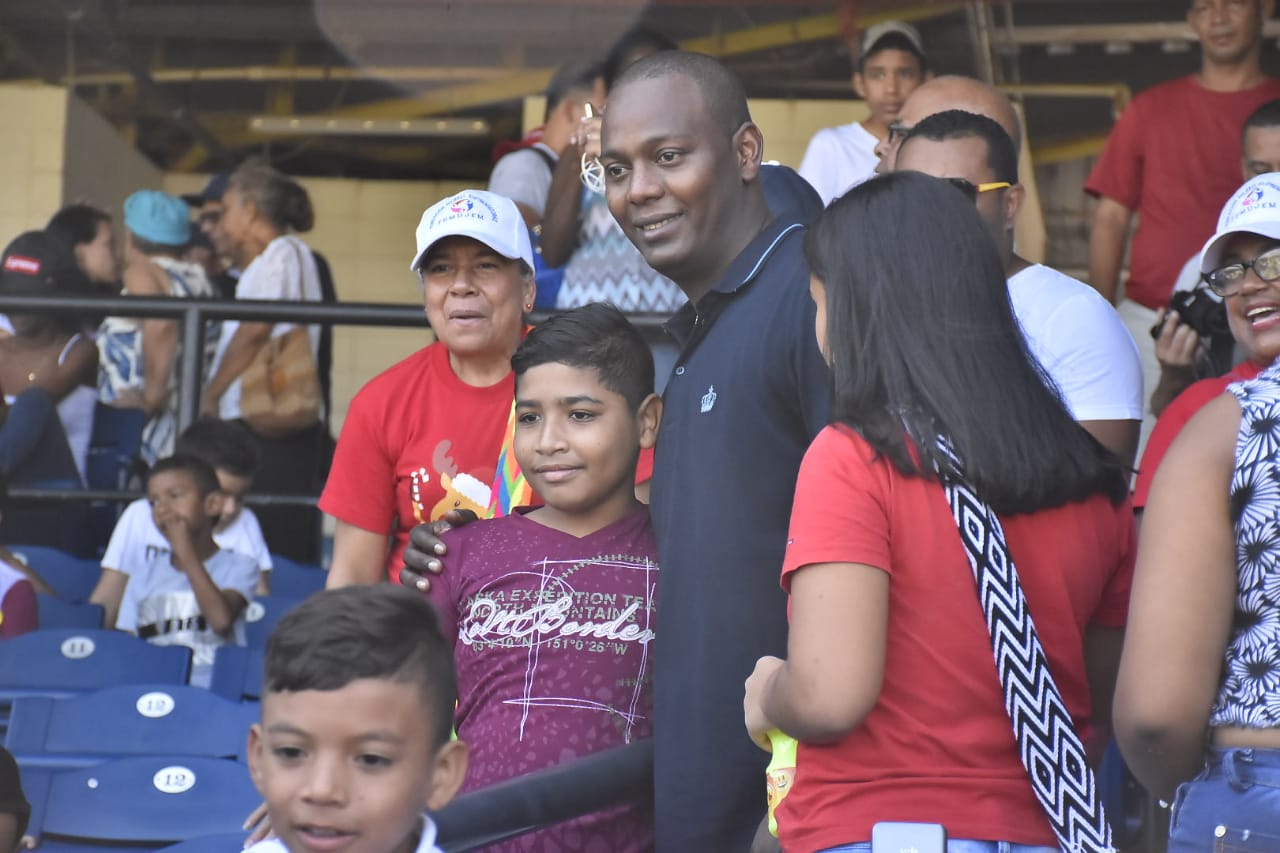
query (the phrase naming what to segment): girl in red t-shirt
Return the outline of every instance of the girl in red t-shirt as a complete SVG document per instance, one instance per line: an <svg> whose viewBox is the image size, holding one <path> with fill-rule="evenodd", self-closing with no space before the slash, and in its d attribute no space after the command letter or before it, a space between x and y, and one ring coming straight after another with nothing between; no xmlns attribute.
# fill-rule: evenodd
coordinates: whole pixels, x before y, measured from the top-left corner
<svg viewBox="0 0 1280 853"><path fill-rule="evenodd" d="M1132 525L1124 466L1076 424L1027 348L1011 310L1003 269L971 195L939 179L904 171L869 180L833 204L812 226L806 240L819 342L832 369L834 424L817 437L801 466L782 583L790 594L791 622L787 659L762 658L746 684L745 713L750 735L764 747L773 728L799 740L794 778L775 815L784 850L868 849L872 826L881 821L941 823L952 839L950 850L995 850L999 841L1023 851L1058 848L1020 759L970 566L936 472L958 473L936 447L944 436L964 463L964 479L998 514L1052 672L1081 738L1091 745L1106 734L1111 685L1132 570Z"/></svg>

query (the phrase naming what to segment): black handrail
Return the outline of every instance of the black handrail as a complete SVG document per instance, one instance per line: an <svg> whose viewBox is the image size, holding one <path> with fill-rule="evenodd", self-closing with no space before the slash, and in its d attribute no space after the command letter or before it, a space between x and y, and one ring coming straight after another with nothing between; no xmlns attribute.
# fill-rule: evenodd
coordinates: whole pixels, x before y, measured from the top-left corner
<svg viewBox="0 0 1280 853"><path fill-rule="evenodd" d="M182 345L179 359L177 425L180 432L197 419L202 381L202 359L205 322L215 320L264 321L333 326L348 325L429 329L421 305L387 303L196 299L180 297L0 295L0 313L31 314L80 312L91 315L148 318L174 318L180 320ZM662 325L668 318L666 314L646 313L627 315L649 341L663 337ZM14 489L13 496L34 499L70 499L70 490ZM317 498L302 496L271 496L270 500L253 496L250 503L313 504ZM94 492L95 499L120 501L135 499L136 492ZM535 323L551 315L541 311L529 317ZM75 492L76 499L87 498L86 492Z"/></svg>

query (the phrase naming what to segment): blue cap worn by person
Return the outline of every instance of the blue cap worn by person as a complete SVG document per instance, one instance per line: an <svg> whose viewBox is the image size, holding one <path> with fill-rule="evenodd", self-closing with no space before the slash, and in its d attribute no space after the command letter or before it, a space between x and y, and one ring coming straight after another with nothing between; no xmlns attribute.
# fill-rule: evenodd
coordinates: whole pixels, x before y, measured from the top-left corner
<svg viewBox="0 0 1280 853"><path fill-rule="evenodd" d="M416 252L409 269L416 271L430 247L441 239L451 236L464 236L477 240L504 257L522 261L532 270L534 266L533 254L529 231L515 203L509 198L481 190L465 190L437 202L425 211L416 230Z"/></svg>
<svg viewBox="0 0 1280 853"><path fill-rule="evenodd" d="M184 246L188 242L190 230L190 219L188 207L179 199L162 192L153 190L141 190L130 195L125 201L123 207L125 228L139 238L151 243L167 246Z"/></svg>
<svg viewBox="0 0 1280 853"><path fill-rule="evenodd" d="M228 187L230 176L229 172L219 172L211 176L202 191L196 193L182 194L181 199L192 207L199 207L209 202L221 201Z"/></svg>

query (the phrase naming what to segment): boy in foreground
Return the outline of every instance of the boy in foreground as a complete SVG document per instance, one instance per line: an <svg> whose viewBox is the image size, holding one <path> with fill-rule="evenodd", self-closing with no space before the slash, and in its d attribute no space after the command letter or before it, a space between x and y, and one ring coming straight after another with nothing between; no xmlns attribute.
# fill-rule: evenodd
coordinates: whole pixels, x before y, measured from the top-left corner
<svg viewBox="0 0 1280 853"><path fill-rule="evenodd" d="M353 853L437 853L435 824L423 812L443 808L458 790L467 768L467 746L451 738L457 687L450 648L442 636L434 609L418 594L385 584L347 587L316 593L280 620L266 647L261 721L249 731L248 756L252 779L264 798L271 827L278 837L255 843L253 853L339 851Z"/></svg>
<svg viewBox="0 0 1280 853"><path fill-rule="evenodd" d="M639 333L615 307L595 302L554 317L534 328L512 358L516 395L515 452L523 473L545 504L445 533L451 569L432 581L429 596L440 609L442 629L451 642L459 680L458 735L471 746L471 766L464 788L474 790L652 735L652 657L658 565L656 545L646 507L635 497L634 480L639 452L655 443L662 402L654 393L653 357ZM606 850L617 853L652 850L652 816L647 806L627 803L487 848L491 853L522 850Z"/></svg>
<svg viewBox="0 0 1280 853"><path fill-rule="evenodd" d="M158 461L148 476L146 491L152 519L169 547L165 550L149 550L145 562L127 576L127 582L116 587L110 600L102 602L113 612L118 612L115 626L158 645L184 645L193 649L191 684L208 687L211 675L214 653L217 647L230 643L244 645L242 616L259 580L259 567L253 558L219 547L212 535L224 503L214 468L203 460L192 456L174 456Z"/></svg>

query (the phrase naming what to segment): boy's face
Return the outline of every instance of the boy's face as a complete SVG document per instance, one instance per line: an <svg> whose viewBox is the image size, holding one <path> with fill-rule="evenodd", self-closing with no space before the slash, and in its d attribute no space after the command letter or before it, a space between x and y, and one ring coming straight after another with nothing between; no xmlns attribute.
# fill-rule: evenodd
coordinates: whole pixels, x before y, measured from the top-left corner
<svg viewBox="0 0 1280 853"><path fill-rule="evenodd" d="M220 532L226 529L238 516L242 510L245 496L249 490L252 482L251 478L235 474L222 468L215 469L220 488L220 496L221 500L215 532Z"/></svg>
<svg viewBox="0 0 1280 853"><path fill-rule="evenodd" d="M916 55L908 51L886 48L873 53L864 61L862 71L856 72L853 77L854 90L866 101L873 120L886 127L897 119L906 99L923 81L921 62Z"/></svg>
<svg viewBox="0 0 1280 853"><path fill-rule="evenodd" d="M602 385L597 371L556 363L546 363L529 369L517 379L515 452L525 476L548 507L579 517L627 503L634 494L635 463L640 447L652 447L656 437L661 402L652 394L636 413L624 397Z"/></svg>
<svg viewBox="0 0 1280 853"><path fill-rule="evenodd" d="M201 496L195 478L190 472L182 470L170 470L153 474L147 482L147 497L152 510L153 519L157 527L164 530L169 522L181 518L193 533L210 529L221 505L221 498L216 492Z"/></svg>
<svg viewBox="0 0 1280 853"><path fill-rule="evenodd" d="M418 684L371 678L356 680L337 690L268 693L262 699L262 721L250 730L248 753L252 777L267 806L272 827L291 853L318 851L352 853L411 853L416 845L420 817L425 810L441 808L455 795L466 770L466 746L456 741L435 747L433 723L423 711L423 692Z"/></svg>

